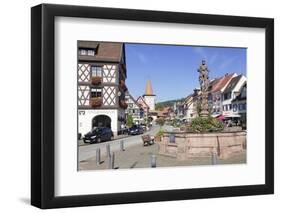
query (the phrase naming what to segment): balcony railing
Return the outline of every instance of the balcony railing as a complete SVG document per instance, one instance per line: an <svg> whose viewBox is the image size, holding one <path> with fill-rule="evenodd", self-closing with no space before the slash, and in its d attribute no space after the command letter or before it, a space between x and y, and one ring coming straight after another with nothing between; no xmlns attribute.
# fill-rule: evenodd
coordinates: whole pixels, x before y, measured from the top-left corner
<svg viewBox="0 0 281 213"><path fill-rule="evenodd" d="M91 82L93 85L97 85L101 84L102 80L102 77L98 76L94 76L91 78Z"/></svg>
<svg viewBox="0 0 281 213"><path fill-rule="evenodd" d="M97 107L101 107L102 105L102 98L100 97L95 97L91 98L91 99L90 103L92 107L96 108Z"/></svg>

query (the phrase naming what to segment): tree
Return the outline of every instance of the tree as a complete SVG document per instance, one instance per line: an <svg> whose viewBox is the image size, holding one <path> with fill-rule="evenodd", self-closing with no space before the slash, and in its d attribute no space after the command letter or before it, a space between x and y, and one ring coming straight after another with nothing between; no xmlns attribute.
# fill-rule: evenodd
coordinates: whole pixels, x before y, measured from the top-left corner
<svg viewBox="0 0 281 213"><path fill-rule="evenodd" d="M155 106L155 110L162 111L164 108L163 104L159 103L158 102Z"/></svg>
<svg viewBox="0 0 281 213"><path fill-rule="evenodd" d="M131 114L128 114L126 122L127 127L129 127L129 128L133 126L133 118Z"/></svg>
<svg viewBox="0 0 281 213"><path fill-rule="evenodd" d="M200 117L194 118L191 123L191 129L195 132L218 132L223 130L224 126L222 122L215 118L213 118L210 116L206 118Z"/></svg>
<svg viewBox="0 0 281 213"><path fill-rule="evenodd" d="M157 125L160 125L161 129L162 127L165 123L165 119L163 118L157 118L155 121Z"/></svg>

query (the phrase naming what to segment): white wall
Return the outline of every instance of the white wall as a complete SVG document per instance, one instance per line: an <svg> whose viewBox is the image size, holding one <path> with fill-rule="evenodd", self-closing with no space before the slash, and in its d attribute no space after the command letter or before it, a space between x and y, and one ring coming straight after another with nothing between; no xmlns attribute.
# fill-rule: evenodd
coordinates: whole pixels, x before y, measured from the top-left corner
<svg viewBox="0 0 281 213"><path fill-rule="evenodd" d="M1 191L0 196L1 204L0 208L1 212L39 212L39 210L28 205L30 193L30 7L37 4L42 3L38 0L20 1L12 0L9 1L3 1L1 5L1 35L1 82L0 86L1 90L1 151L0 158L1 166L0 187ZM130 213L135 211L140 212L149 212L153 209L156 212L230 212L278 212L277 209L280 209L281 191L281 147L280 143L281 138L277 131L280 129L280 110L276 110L275 119L275 127L276 131L275 142L276 194L274 195L256 196L229 198L181 201L141 204L120 205L96 207L75 208L67 209L51 210L48 212L115 212ZM268 0L266 1L246 1L242 0L230 1L219 0L205 1L201 0L193 1L184 1L176 0L170 1L156 0L152 1L138 0L134 1L126 0L114 1L116 0L82 0L78 1L72 0L62 0L54 1L44 0L43 2L50 3L93 5L99 6L137 8L155 10L166 10L216 14L275 17L275 49L276 59L280 58L281 52L280 38L281 36L281 18L279 1ZM281 88L280 84L276 84L275 91L275 105L276 109L281 107L280 102L280 94ZM281 70L280 60L276 60L275 66L275 70ZM281 72L276 72L276 82L281 80ZM14 134L19 138L13 138Z"/></svg>
<svg viewBox="0 0 281 213"><path fill-rule="evenodd" d="M144 99L148 106L149 106L150 110L153 110L151 111L155 110L155 96L144 96Z"/></svg>
<svg viewBox="0 0 281 213"><path fill-rule="evenodd" d="M96 109L92 110L78 110L78 132L82 134L82 136L87 133L92 129L92 120L95 116L100 115L107 115L111 120L111 129L115 135L116 133L117 135L118 128L119 130L117 123L118 125L117 117L118 119L118 110L116 109Z"/></svg>

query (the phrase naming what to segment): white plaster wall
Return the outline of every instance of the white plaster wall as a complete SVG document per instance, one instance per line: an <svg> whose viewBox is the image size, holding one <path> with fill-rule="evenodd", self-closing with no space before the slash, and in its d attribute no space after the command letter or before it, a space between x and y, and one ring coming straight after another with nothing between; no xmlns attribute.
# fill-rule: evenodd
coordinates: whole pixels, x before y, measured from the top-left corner
<svg viewBox="0 0 281 213"><path fill-rule="evenodd" d="M111 119L111 128L114 134L116 134L118 130L118 126L117 119L118 110L115 109L111 110L112 109L108 110L100 109L102 110L95 109L93 110L78 110L78 133L81 133L82 135L82 136L91 130L92 126L92 120L95 116L100 115L106 115L110 117Z"/></svg>
<svg viewBox="0 0 281 213"><path fill-rule="evenodd" d="M239 91L241 87L245 82L247 80L245 76L242 76L242 77L239 81L234 88L231 93L231 98L227 100L225 100L222 102L222 106L230 104L232 104L232 101L235 97L234 92ZM233 109L227 111L223 110L223 114L225 115L229 114L233 114L233 112L234 114ZM238 109L237 111L234 113L238 113Z"/></svg>
<svg viewBox="0 0 281 213"><path fill-rule="evenodd" d="M155 96L144 96L145 101L148 105L150 108L150 110L155 110Z"/></svg>
<svg viewBox="0 0 281 213"><path fill-rule="evenodd" d="M106 64L103 67L103 82L108 83L116 83L116 65Z"/></svg>

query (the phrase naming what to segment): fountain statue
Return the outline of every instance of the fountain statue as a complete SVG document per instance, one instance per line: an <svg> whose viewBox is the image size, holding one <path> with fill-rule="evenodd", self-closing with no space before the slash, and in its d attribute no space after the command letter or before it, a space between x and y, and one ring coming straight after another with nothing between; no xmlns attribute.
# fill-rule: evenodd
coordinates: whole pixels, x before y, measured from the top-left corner
<svg viewBox="0 0 281 213"><path fill-rule="evenodd" d="M199 115L201 117L208 117L209 113L208 98L209 77L209 71L206 64L205 60L202 60L202 64L200 65L198 70L199 74L199 80L201 92L201 111Z"/></svg>

